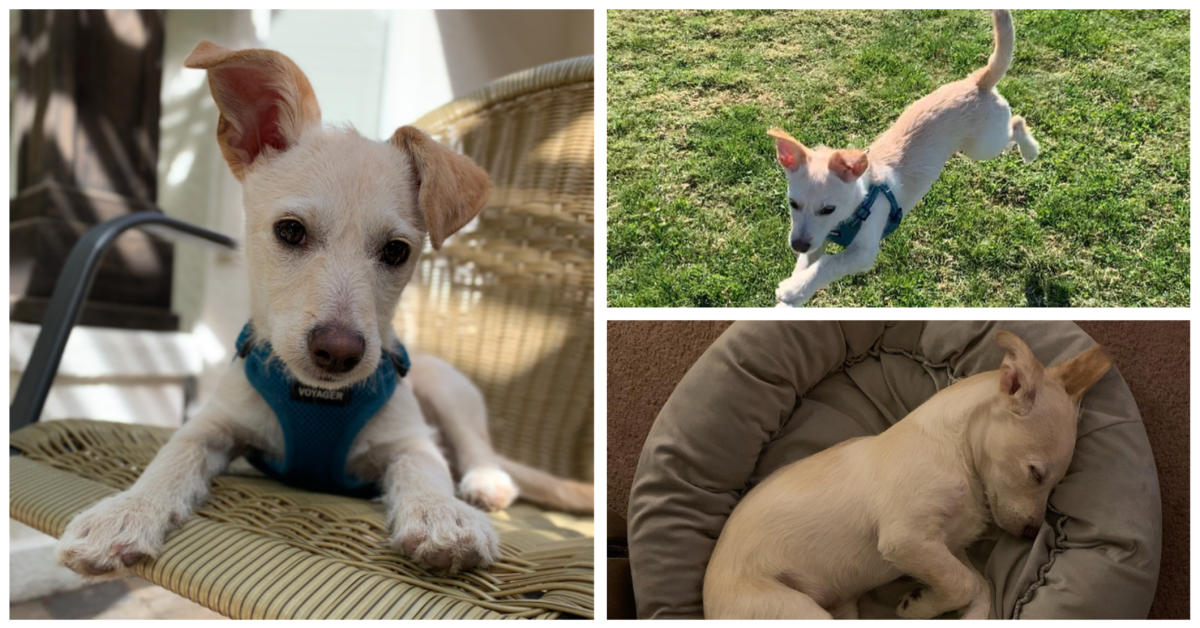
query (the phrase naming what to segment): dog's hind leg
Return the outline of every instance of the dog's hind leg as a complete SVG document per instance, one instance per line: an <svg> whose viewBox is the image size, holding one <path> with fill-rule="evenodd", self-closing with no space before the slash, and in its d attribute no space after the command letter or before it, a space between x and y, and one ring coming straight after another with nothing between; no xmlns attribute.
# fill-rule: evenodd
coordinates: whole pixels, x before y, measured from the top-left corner
<svg viewBox="0 0 1200 628"><path fill-rule="evenodd" d="M517 487L510 475L503 470L501 457L493 450L487 425L487 409L481 393L467 377L442 360L428 356L416 356L409 374L415 394L425 417L436 425L449 446L452 461L459 480L458 492L462 499L485 510L491 511L503 509L510 505L518 495Z"/></svg>
<svg viewBox="0 0 1200 628"><path fill-rule="evenodd" d="M1033 162L1039 154L1039 144L1031 135L1023 118L1019 116L1013 116L1010 123L1011 131L1011 141L1017 144L1023 159L1027 163Z"/></svg>
<svg viewBox="0 0 1200 628"><path fill-rule="evenodd" d="M704 611L706 619L831 619L835 617L812 597L786 583L789 577L785 574L778 578L758 577L736 580L723 578L719 585L705 587ZM842 603L836 610L843 613L847 605ZM854 608L857 616L857 607L853 604L849 604Z"/></svg>
<svg viewBox="0 0 1200 628"><path fill-rule="evenodd" d="M558 478L544 471L504 458L493 449L488 429L486 404L481 392L467 377L442 360L426 356L417 356L410 374L416 396L426 417L435 423L448 443L455 470L460 478L458 492L462 499L485 510L492 511L507 508L519 495L527 500L559 510L590 513L594 511L594 486L589 483Z"/></svg>

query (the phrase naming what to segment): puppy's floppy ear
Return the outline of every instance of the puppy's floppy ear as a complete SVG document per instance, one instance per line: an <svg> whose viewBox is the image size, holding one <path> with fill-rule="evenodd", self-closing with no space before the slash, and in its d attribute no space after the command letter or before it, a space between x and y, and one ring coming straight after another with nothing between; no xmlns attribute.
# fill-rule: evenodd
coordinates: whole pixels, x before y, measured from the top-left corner
<svg viewBox="0 0 1200 628"><path fill-rule="evenodd" d="M491 185L488 175L468 157L457 153L437 142L415 127L405 126L397 129L389 143L407 152L412 168L414 182L418 189L418 205L424 217L432 248L438 249L446 238L460 229L479 213L486 202Z"/></svg>
<svg viewBox="0 0 1200 628"><path fill-rule="evenodd" d="M1086 391L1108 371L1111 366L1112 362L1106 351L1099 344L1094 346L1075 357L1055 365L1048 370L1049 375L1060 380L1074 403L1078 405Z"/></svg>
<svg viewBox="0 0 1200 628"><path fill-rule="evenodd" d="M1000 388L1002 393L1010 397L1012 401L1013 410L1019 414L1027 413L1032 405L1044 374L1044 368L1024 342L1018 336L1006 331L997 331L996 342L1006 352L1001 367Z"/></svg>
<svg viewBox="0 0 1200 628"><path fill-rule="evenodd" d="M218 142L233 174L241 181L250 166L266 152L288 150L308 126L320 125L321 113L311 86L303 72L287 56L274 51L258 49L231 51L208 41L201 41L184 62L186 67L207 70L210 89L220 112L217 129Z"/></svg>
<svg viewBox="0 0 1200 628"><path fill-rule="evenodd" d="M868 157L863 151L852 149L842 149L834 152L829 161L829 169L845 182L850 183L858 179L866 171L868 164Z"/></svg>
<svg viewBox="0 0 1200 628"><path fill-rule="evenodd" d="M776 139L777 160L784 169L790 172L794 172L808 160L808 150L798 141L781 129L776 128L768 131L767 134Z"/></svg>

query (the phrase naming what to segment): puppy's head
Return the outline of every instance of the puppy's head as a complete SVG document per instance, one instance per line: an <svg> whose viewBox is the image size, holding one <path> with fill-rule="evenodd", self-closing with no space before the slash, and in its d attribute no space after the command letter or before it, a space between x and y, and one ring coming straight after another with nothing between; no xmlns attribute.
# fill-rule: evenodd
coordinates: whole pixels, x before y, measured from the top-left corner
<svg viewBox="0 0 1200 628"><path fill-rule="evenodd" d="M468 159L435 142L415 127L401 127L387 143L367 140L351 129L324 129L316 98L304 73L285 55L269 50L232 51L202 41L185 62L188 67L208 70L209 85L220 112L216 137L231 171L243 184L246 219L245 257L251 284L252 316L258 338L268 341L295 376L307 385L340 388L367 377L378 365L384 346L394 337L391 322L398 299L412 275L427 235L434 249L473 218L485 203L490 185L487 174Z"/></svg>
<svg viewBox="0 0 1200 628"><path fill-rule="evenodd" d="M991 415L984 418L976 461L995 523L1014 535L1034 536L1044 520L1046 506L1051 490L1064 476L1072 458L1076 437L1078 408L1083 395L1112 365L1102 347L1096 345L1075 357L1045 369L1019 337L1001 330L995 337L1005 354L999 373L999 401L987 410Z"/></svg>
<svg viewBox="0 0 1200 628"><path fill-rule="evenodd" d="M865 190L860 180L868 165L867 154L857 150L809 149L782 130L774 129L767 133L776 140L777 160L785 172L788 182L788 196L792 226L789 237L789 245L796 253L805 253L814 248L819 248L829 233L840 223L851 217L864 198Z"/></svg>

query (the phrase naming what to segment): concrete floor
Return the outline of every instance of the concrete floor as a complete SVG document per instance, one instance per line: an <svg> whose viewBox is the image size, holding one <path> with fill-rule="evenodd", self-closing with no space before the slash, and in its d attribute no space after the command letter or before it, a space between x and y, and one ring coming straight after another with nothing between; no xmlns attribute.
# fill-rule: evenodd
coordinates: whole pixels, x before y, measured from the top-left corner
<svg viewBox="0 0 1200 628"><path fill-rule="evenodd" d="M225 619L222 616L165 589L138 578L106 582L41 599L10 605L10 620L32 619Z"/></svg>

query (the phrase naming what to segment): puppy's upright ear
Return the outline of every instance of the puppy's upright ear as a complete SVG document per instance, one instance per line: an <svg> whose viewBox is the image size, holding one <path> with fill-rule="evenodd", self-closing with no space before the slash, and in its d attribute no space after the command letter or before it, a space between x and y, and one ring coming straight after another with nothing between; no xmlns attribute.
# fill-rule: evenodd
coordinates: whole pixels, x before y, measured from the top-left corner
<svg viewBox="0 0 1200 628"><path fill-rule="evenodd" d="M1077 356L1066 361L1055 365L1048 370L1049 375L1060 380L1074 403L1078 405L1086 391L1100 379L1111 367L1112 362L1106 351L1099 345L1095 345Z"/></svg>
<svg viewBox="0 0 1200 628"><path fill-rule="evenodd" d="M288 57L275 51L256 49L232 51L208 41L201 41L184 62L186 67L207 70L210 89L220 112L217 129L218 142L233 174L240 180L257 160L289 149L306 128L320 124L321 114L315 95L306 76Z"/></svg>
<svg viewBox="0 0 1200 628"><path fill-rule="evenodd" d="M855 181L864 173L868 166L868 157L863 151L852 149L842 149L834 152L829 161L829 169L842 180L847 183Z"/></svg>
<svg viewBox="0 0 1200 628"><path fill-rule="evenodd" d="M808 150L798 141L781 129L776 128L768 131L767 134L776 139L777 159L780 165L789 172L795 172L800 166L808 161Z"/></svg>
<svg viewBox="0 0 1200 628"><path fill-rule="evenodd" d="M1006 331L997 331L996 336L997 344L1006 352L1001 367L1000 388L1002 393L1011 398L1013 410L1019 414L1026 414L1031 408L1044 375L1044 368L1024 342L1014 334Z"/></svg>
<svg viewBox="0 0 1200 628"><path fill-rule="evenodd" d="M425 220L426 228L433 248L438 249L446 238L460 229L476 216L486 203L491 185L488 174L470 159L437 142L415 127L405 126L398 129L389 142L407 153L412 167L413 180L418 190L417 201Z"/></svg>

